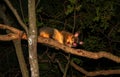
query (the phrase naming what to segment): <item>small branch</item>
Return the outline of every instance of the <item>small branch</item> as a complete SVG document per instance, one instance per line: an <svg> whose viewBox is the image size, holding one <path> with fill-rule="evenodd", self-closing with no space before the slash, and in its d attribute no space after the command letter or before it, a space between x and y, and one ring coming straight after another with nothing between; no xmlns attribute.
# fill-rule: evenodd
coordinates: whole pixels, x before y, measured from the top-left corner
<svg viewBox="0 0 120 77"><path fill-rule="evenodd" d="M64 70L59 60L57 58L56 61L57 62L60 69L63 74L64 72Z"/></svg>
<svg viewBox="0 0 120 77"><path fill-rule="evenodd" d="M28 35L28 28L27 27L23 22L16 10L12 5L9 0L4 0L5 2L11 10L15 16L19 23L25 30Z"/></svg>
<svg viewBox="0 0 120 77"><path fill-rule="evenodd" d="M118 24L114 25L108 33L107 35L109 38L111 34L115 29L116 28L117 28L119 24L120 26L120 23L116 23Z"/></svg>
<svg viewBox="0 0 120 77"><path fill-rule="evenodd" d="M74 5L74 22L73 26L72 33L74 33L74 30L76 26L76 9L75 11L76 5Z"/></svg>
<svg viewBox="0 0 120 77"><path fill-rule="evenodd" d="M24 13L22 2L23 1L19 0L20 8L23 21L25 22L25 18Z"/></svg>
<svg viewBox="0 0 120 77"><path fill-rule="evenodd" d="M64 70L65 70L63 74L63 77L68 77L66 76L67 74L67 73L69 66L71 60L70 59L70 54L68 54L68 61L66 65Z"/></svg>
<svg viewBox="0 0 120 77"><path fill-rule="evenodd" d="M36 5L36 9L40 3L40 0L37 0Z"/></svg>

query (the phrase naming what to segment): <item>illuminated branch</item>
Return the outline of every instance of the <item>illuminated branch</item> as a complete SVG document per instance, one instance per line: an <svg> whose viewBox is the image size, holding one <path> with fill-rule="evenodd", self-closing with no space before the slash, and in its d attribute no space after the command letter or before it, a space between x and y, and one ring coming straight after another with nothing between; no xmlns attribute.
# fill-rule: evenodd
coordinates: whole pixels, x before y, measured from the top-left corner
<svg viewBox="0 0 120 77"><path fill-rule="evenodd" d="M64 52L79 56L90 58L94 59L98 59L103 57L109 59L118 63L120 63L120 57L114 55L110 53L102 51L96 52L92 52L80 49L76 49L72 48L69 47L59 43L56 41L52 39L45 38L41 37L38 36L38 42L41 43L45 43L43 44L54 46L56 48L58 48L64 51ZM3 29L7 29L11 31L12 33L4 35L0 35L0 40L8 41L11 40L23 38L21 39L27 39L27 38L26 34L19 30L15 28L1 24L0 23L0 28Z"/></svg>

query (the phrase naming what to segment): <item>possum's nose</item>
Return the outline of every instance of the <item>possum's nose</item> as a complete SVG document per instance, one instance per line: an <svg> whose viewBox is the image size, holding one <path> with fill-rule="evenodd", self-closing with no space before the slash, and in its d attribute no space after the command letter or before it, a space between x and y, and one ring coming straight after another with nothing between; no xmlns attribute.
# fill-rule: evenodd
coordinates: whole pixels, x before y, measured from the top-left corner
<svg viewBox="0 0 120 77"><path fill-rule="evenodd" d="M73 43L73 46L76 47L77 45L77 43Z"/></svg>

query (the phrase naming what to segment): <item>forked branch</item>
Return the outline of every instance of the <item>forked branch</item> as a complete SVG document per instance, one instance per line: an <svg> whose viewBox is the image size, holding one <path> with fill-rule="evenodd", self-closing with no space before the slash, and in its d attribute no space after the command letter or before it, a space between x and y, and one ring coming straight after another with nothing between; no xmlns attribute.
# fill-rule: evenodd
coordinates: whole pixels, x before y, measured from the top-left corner
<svg viewBox="0 0 120 77"><path fill-rule="evenodd" d="M52 39L45 38L41 37L38 36L38 43L42 43L48 45L55 46L53 47L58 48L64 51L64 52L79 56L90 58L94 59L98 59L103 57L109 59L118 63L120 63L120 57L117 56L110 53L104 51L94 52L88 51L81 49L77 49L71 48L59 43L56 41ZM27 38L26 34L21 31L17 29L6 25L0 24L0 29L7 29L11 31L11 33L4 35L0 35L0 40L3 41L8 41L16 39L21 39L19 38L27 40Z"/></svg>

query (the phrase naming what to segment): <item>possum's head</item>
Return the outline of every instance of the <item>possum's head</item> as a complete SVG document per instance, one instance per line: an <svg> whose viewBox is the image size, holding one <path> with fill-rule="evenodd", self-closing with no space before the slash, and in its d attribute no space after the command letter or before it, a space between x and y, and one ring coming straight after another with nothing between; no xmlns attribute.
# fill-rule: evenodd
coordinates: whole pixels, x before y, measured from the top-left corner
<svg viewBox="0 0 120 77"><path fill-rule="evenodd" d="M78 44L82 45L84 43L81 41L79 41L79 37L78 37L80 33L78 32L76 32L76 33L68 36L66 40L66 45L70 47L77 47Z"/></svg>

